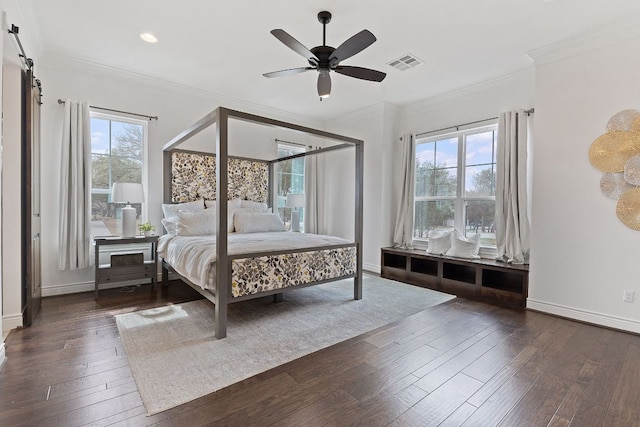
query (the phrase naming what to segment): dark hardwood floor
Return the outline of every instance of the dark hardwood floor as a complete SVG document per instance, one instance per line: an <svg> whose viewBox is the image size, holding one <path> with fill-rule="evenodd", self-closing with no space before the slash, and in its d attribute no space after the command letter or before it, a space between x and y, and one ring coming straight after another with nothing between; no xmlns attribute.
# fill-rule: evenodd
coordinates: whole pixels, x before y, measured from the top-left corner
<svg viewBox="0 0 640 427"><path fill-rule="evenodd" d="M531 312L511 310L458 299L291 362L187 404L147 418L124 352L114 318L119 313L200 298L191 288L178 282L154 295L146 285L130 293L104 289L96 302L91 292L43 299L41 313L32 328L12 331L6 339L7 362L0 376L0 426L77 426L81 425L238 426L256 425L303 426L459 426L640 426L640 337Z"/></svg>

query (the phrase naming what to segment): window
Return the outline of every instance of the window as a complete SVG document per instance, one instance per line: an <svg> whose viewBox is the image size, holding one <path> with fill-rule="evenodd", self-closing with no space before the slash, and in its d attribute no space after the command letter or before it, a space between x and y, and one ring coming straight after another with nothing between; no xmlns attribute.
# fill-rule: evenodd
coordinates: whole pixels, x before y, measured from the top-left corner
<svg viewBox="0 0 640 427"><path fill-rule="evenodd" d="M146 197L146 168L147 122L91 112L91 236L100 236L120 235L119 221L123 205L111 203L111 189L114 182L142 183ZM146 215L146 211L143 203L135 203L131 205L137 210L137 225Z"/></svg>
<svg viewBox="0 0 640 427"><path fill-rule="evenodd" d="M290 224L291 218L291 208L286 207L287 194L300 194L304 193L305 182L304 171L305 162L304 157L299 157L294 159L284 161L277 163L276 176L277 184L277 212L286 224ZM278 158L281 158L305 152L305 147L294 145L278 143ZM303 230L304 218L303 208L297 208L301 209L300 220L300 230Z"/></svg>
<svg viewBox="0 0 640 427"><path fill-rule="evenodd" d="M415 173L415 193L414 240L426 239L431 230L451 230L455 228L469 235L480 233L480 245L495 247L494 215L495 211L496 136L497 125L489 126L424 138L416 140Z"/></svg>

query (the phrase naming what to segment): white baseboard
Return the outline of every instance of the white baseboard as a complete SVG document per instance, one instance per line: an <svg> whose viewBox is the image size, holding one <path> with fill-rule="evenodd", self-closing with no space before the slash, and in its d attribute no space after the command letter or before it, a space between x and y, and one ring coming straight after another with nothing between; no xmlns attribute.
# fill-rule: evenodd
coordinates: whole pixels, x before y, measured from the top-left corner
<svg viewBox="0 0 640 427"><path fill-rule="evenodd" d="M528 297L527 302L527 308L533 310L568 318L577 320L588 323L636 333L640 333L640 322L635 320L610 315L566 306L558 304L535 300Z"/></svg>
<svg viewBox="0 0 640 427"><path fill-rule="evenodd" d="M21 312L20 314L6 315L2 317L2 331L9 331L16 328L23 326L23 316Z"/></svg>
<svg viewBox="0 0 640 427"><path fill-rule="evenodd" d="M94 291L95 289L95 282L91 281L89 282L83 282L67 284L51 285L42 287L42 297L56 296L61 295ZM141 280L134 280L130 281L106 284L100 284L100 290L105 289L119 288L126 286L132 286L141 283ZM159 285L161 282L161 275L158 275L157 281ZM143 279L145 283L149 282L149 279Z"/></svg>
<svg viewBox="0 0 640 427"><path fill-rule="evenodd" d="M81 282L79 283L63 284L57 285L53 285L47 286L43 285L42 290L42 297L46 297L53 296L85 292L94 290L94 282Z"/></svg>
<svg viewBox="0 0 640 427"><path fill-rule="evenodd" d="M382 273L381 272L381 268L380 265L373 264L367 263L363 263L363 268L364 270L378 274Z"/></svg>
<svg viewBox="0 0 640 427"><path fill-rule="evenodd" d="M4 367L6 362L5 347L4 342L2 341L0 341L0 373Z"/></svg>

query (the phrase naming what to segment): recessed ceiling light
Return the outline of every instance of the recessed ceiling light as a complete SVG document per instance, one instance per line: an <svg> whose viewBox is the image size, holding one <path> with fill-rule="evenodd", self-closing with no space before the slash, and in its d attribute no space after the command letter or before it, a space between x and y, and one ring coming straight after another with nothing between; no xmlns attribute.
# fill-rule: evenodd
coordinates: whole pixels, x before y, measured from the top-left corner
<svg viewBox="0 0 640 427"><path fill-rule="evenodd" d="M159 40L152 34L147 32L140 34L140 38L146 42L151 43L155 43Z"/></svg>

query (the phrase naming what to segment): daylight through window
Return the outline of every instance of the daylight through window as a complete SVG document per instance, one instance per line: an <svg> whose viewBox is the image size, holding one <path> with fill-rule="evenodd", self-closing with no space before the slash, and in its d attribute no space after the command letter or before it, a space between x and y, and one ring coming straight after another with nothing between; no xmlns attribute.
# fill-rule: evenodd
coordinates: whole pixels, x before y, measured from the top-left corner
<svg viewBox="0 0 640 427"><path fill-rule="evenodd" d="M115 116L105 115L91 112L91 236L108 236L120 234L119 223L121 216L121 210L124 205L113 203L111 199L111 190L114 182L123 183L139 183L145 185L145 160L147 122L135 120ZM137 212L137 225L145 215L143 203L132 203ZM146 197L147 192L145 187L144 193Z"/></svg>
<svg viewBox="0 0 640 427"><path fill-rule="evenodd" d="M480 246L495 246L495 227L494 223L495 203L496 141L497 125L489 126L424 138L416 139L415 174L415 189L414 240L427 239L430 231L459 229L467 236L480 233Z"/></svg>
<svg viewBox="0 0 640 427"><path fill-rule="evenodd" d="M286 224L290 226L291 216L291 208L286 207L287 194L303 194L305 181L304 170L305 162L304 157L299 157L294 159L278 162L276 170L277 186L277 212ZM305 152L305 147L301 146L278 143L278 158L281 158ZM304 230L304 208L300 208L300 230Z"/></svg>

